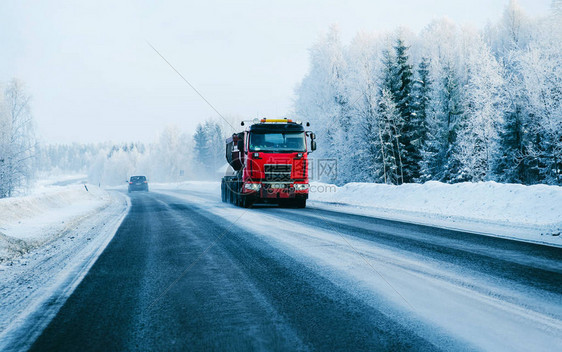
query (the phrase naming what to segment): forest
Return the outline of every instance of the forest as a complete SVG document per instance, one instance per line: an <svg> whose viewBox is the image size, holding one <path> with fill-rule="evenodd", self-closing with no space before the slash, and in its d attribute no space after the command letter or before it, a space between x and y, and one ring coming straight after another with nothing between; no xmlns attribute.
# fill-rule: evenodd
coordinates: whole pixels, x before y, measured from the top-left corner
<svg viewBox="0 0 562 352"><path fill-rule="evenodd" d="M562 1L553 1L551 15L541 18L531 18L512 0L507 6L500 20L480 30L467 26L459 26L446 19L435 20L417 35L402 27L391 33L359 33L348 45L341 42L339 29L335 26L310 49L310 69L296 91L295 113L302 120L311 121L317 132L320 158L332 158L338 162L338 184L356 181L396 184L434 180L450 183L468 181L492 181L528 184L562 184Z"/></svg>

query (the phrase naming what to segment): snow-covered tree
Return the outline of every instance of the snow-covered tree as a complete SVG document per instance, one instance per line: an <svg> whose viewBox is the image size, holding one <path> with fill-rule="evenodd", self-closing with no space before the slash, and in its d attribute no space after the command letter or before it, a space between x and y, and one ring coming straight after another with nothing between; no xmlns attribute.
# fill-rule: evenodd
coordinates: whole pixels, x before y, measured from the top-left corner
<svg viewBox="0 0 562 352"><path fill-rule="evenodd" d="M532 39L533 25L531 19L527 16L519 5L517 0L510 0L497 24L488 26L484 32L484 37L497 59L502 59L509 60L511 54L515 51L525 48Z"/></svg>
<svg viewBox="0 0 562 352"><path fill-rule="evenodd" d="M190 154L191 156L190 143L191 139L189 135L181 132L176 126L167 126L161 133L156 143L151 147L149 155L149 163L143 165L145 169L150 170L150 175L153 180L157 180L163 182L174 182L181 181L183 177L189 170L191 166Z"/></svg>
<svg viewBox="0 0 562 352"><path fill-rule="evenodd" d="M295 106L295 113L301 120L312 122L318 137L318 147L317 158L329 158L336 159L338 164L338 172L342 178L339 182L342 182L345 177L350 174L350 166L348 162L348 153L350 146L349 131L352 127L352 108L348 91L345 82L347 76L346 69L346 63L339 33L337 26L332 26L327 34L310 49L310 70L297 89L297 98Z"/></svg>
<svg viewBox="0 0 562 352"><path fill-rule="evenodd" d="M422 179L423 155L423 151L428 132L427 127L427 113L430 103L431 81L429 76L430 60L426 57L422 57L417 69L415 78L412 89L412 114L410 124L410 143L415 152L415 173L414 178L410 181L418 181Z"/></svg>
<svg viewBox="0 0 562 352"><path fill-rule="evenodd" d="M394 184L402 184L404 181L404 167L403 162L405 149L401 141L401 137L403 132L404 122L396 103L393 95L388 89L383 88L381 92L381 98L379 104L379 122L378 127L380 131L381 141L381 154L383 161L383 177L385 183Z"/></svg>
<svg viewBox="0 0 562 352"><path fill-rule="evenodd" d="M538 41L530 44L528 50L520 57L521 70L526 95L528 99L528 107L532 122L525 128L524 133L530 135L533 142L527 149L525 157L531 159L535 164L541 180L551 183L562 184L562 55L560 49L562 42L562 24L549 21L543 25Z"/></svg>
<svg viewBox="0 0 562 352"><path fill-rule="evenodd" d="M529 141L525 136L524 131L530 123L528 111L528 100L523 87L523 79L519 62L520 57L526 51L531 40L533 24L515 0L510 0L499 23L488 31L487 35L492 51L499 62L503 63L503 76L505 83L505 104L503 113L504 122L500 130L500 149L495 171L497 179L504 182L521 182L528 183L532 182L530 169L527 158L522 157L526 152Z"/></svg>
<svg viewBox="0 0 562 352"><path fill-rule="evenodd" d="M382 64L381 49L384 45L384 40L381 36L371 35L361 32L352 42L347 55L349 77L348 82L348 90L351 97L352 120L350 129L347 137L349 147L347 153L347 158L349 162L348 174L344 175L343 180L377 182L383 182L385 174L384 170L382 142L382 134L380 129L379 104L380 97L377 89ZM383 170L382 174L379 170Z"/></svg>
<svg viewBox="0 0 562 352"><path fill-rule="evenodd" d="M29 186L33 173L33 158L35 154L35 148L36 144L32 116L30 110L30 96L26 93L22 83L14 79L5 87L3 96L0 99L0 198L12 196L16 190Z"/></svg>
<svg viewBox="0 0 562 352"><path fill-rule="evenodd" d="M504 83L501 68L493 56L489 48L480 35L465 28L464 48L466 53L466 61L467 81L463 88L464 113L462 117L461 128L458 136L457 152L454 157L460 162L460 170L455 180L463 180L480 181L494 178L493 173L498 154L499 131L503 122L504 101L503 96Z"/></svg>
<svg viewBox="0 0 562 352"><path fill-rule="evenodd" d="M206 121L206 122L198 125L193 136L194 146L194 165L198 170L197 175L202 178L214 177L221 166L226 163L224 154L225 142L226 137L219 123L215 121Z"/></svg>
<svg viewBox="0 0 562 352"><path fill-rule="evenodd" d="M403 182L412 182L420 177L420 171L421 151L419 147L421 127L420 122L416 116L414 95L413 94L413 67L409 60L408 49L403 39L399 36L394 47L395 53L395 60L392 77L393 82L391 91L395 101L396 107L400 113L403 124L403 131L399 137L400 142L403 146Z"/></svg>
<svg viewBox="0 0 562 352"><path fill-rule="evenodd" d="M462 113L461 96L461 90L458 71L459 62L458 57L458 28L448 20L439 20L431 23L422 34L424 56L429 58L430 62L427 80L431 82L432 88L429 92L428 105L426 109L427 116L425 120L426 134L421 152L422 156L420 175L420 180L436 180L445 181L450 180L458 168L452 157L458 129L458 122Z"/></svg>

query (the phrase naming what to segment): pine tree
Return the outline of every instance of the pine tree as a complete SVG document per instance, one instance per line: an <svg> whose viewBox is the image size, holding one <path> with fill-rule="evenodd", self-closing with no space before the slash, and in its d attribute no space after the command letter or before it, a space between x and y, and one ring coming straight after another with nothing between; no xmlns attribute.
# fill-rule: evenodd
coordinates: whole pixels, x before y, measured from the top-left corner
<svg viewBox="0 0 562 352"><path fill-rule="evenodd" d="M203 124L199 123L196 128L196 131L193 138L194 140L194 159L198 166L199 167L204 168L205 165L208 165L210 157L210 141L208 137L207 132Z"/></svg>
<svg viewBox="0 0 562 352"><path fill-rule="evenodd" d="M446 163L446 154L448 150L448 137L446 121L440 114L430 114L426 120L426 127L427 131L421 153L422 157L420 165L420 180L423 182L431 180L443 180Z"/></svg>
<svg viewBox="0 0 562 352"><path fill-rule="evenodd" d="M523 78L519 68L518 61L522 54L527 48L529 40L529 21L515 0L510 0L498 25L496 37L492 37L492 43L497 60L503 62L504 76L508 90L506 90L506 104L503 112L504 122L500 130L500 152L494 171L499 181L525 183L529 182L528 161L523 156L526 152L526 140L524 131L528 122L527 99L523 86Z"/></svg>
<svg viewBox="0 0 562 352"><path fill-rule="evenodd" d="M426 132L425 138L422 149L421 174L420 179L423 181L433 180L444 181L449 181L459 168L458 163L453 157L455 145L457 137L459 116L462 114L460 89L458 83L455 72L449 64L446 64L442 67L430 67L430 77L427 79L432 80L432 89L428 92L429 96L428 106L426 110L427 115L425 120Z"/></svg>
<svg viewBox="0 0 562 352"><path fill-rule="evenodd" d="M458 79L453 68L448 65L444 67L445 74L444 79L444 108L443 112L445 117L446 127L445 131L446 135L446 150L444 155L445 161L444 167L438 179L442 181L454 181L459 173L460 167L460 163L453 155L458 152L457 147L457 138L462 126L459 123L464 111L462 105L461 88L459 84Z"/></svg>
<svg viewBox="0 0 562 352"><path fill-rule="evenodd" d="M513 70L511 75L507 79L506 85L510 87L507 99L509 103L504 112L504 123L499 131L500 135L500 153L496 165L495 174L498 175L498 181L513 183L530 183L529 162L524 156L527 152L527 145L529 142L526 137L524 132L528 127L528 113L525 107L525 102L526 98L521 87L521 77L510 65L506 68Z"/></svg>
<svg viewBox="0 0 562 352"><path fill-rule="evenodd" d="M400 134L399 141L403 146L403 182L412 182L419 177L419 164L421 157L420 151L417 145L419 126L416 125L417 121L415 117L414 104L412 93L412 87L413 79L412 66L409 62L408 52L408 48L402 39L398 38L394 47L395 53L395 61L392 68L391 87L392 95L397 109L403 122L402 134Z"/></svg>
<svg viewBox="0 0 562 352"><path fill-rule="evenodd" d="M410 126L411 132L410 137L410 141L412 152L410 156L415 165L415 170L414 181L420 180L422 176L421 172L422 162L422 151L428 131L426 122L427 116L427 111L430 101L429 95L431 87L429 73L430 60L424 56L418 66L417 73L417 78L413 83L413 96L412 117L410 121Z"/></svg>
<svg viewBox="0 0 562 352"><path fill-rule="evenodd" d="M224 157L225 139L221 126L215 121L206 121L205 126L209 141L209 151L210 159L208 165L211 173L214 173L222 165L226 162Z"/></svg>

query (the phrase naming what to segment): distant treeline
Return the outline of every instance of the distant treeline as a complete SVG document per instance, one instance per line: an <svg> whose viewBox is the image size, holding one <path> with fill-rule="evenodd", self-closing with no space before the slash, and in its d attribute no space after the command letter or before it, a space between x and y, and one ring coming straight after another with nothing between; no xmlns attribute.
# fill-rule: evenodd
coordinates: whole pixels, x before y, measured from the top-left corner
<svg viewBox="0 0 562 352"><path fill-rule="evenodd" d="M132 175L147 175L152 182L173 182L196 179L215 179L221 166L226 163L224 159L224 140L223 129L218 122L210 120L199 125L194 135L181 132L178 128L171 126L165 128L154 143L147 143L137 142L113 144L108 142L91 144L50 144L36 146L36 171L41 174L58 174L81 173L87 174L90 182L102 185L116 185L121 184Z"/></svg>

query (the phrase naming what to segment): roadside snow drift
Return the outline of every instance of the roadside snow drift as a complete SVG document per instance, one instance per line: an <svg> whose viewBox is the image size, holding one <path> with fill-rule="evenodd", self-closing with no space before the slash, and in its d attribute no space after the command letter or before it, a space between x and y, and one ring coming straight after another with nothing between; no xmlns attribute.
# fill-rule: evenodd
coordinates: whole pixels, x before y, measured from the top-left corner
<svg viewBox="0 0 562 352"><path fill-rule="evenodd" d="M406 184L398 186L368 183L350 183L341 187L320 183L313 183L311 187L310 200L316 201L315 205L321 203L354 206L347 211L366 213L376 216L415 222L431 225L457 228L477 232L485 232L528 240L562 245L560 233L562 229L562 187L557 186L537 185L529 186L491 182L446 184L439 182L431 181L424 184Z"/></svg>
<svg viewBox="0 0 562 352"><path fill-rule="evenodd" d="M94 212L107 205L111 200L109 193L94 186L89 186L87 191L84 185L78 184L63 186L53 186L45 188L30 196L0 199L0 263L15 256L25 253L46 243L60 235L82 218Z"/></svg>
<svg viewBox="0 0 562 352"><path fill-rule="evenodd" d="M31 196L4 199L0 199L0 298L0 351L9 350L28 350L33 342L72 293L113 237L128 211L130 203L125 195L119 192L108 192L95 186L76 184L77 180L64 180L38 187Z"/></svg>

